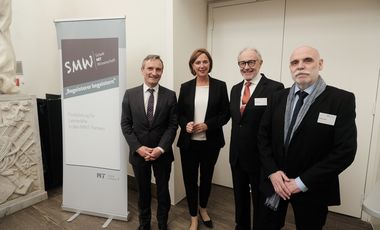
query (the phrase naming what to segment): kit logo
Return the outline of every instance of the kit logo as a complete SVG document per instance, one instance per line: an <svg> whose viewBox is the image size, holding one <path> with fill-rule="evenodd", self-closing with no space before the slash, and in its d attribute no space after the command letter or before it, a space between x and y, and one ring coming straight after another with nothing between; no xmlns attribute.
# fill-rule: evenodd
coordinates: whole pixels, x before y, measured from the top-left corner
<svg viewBox="0 0 380 230"><path fill-rule="evenodd" d="M103 173L98 173L97 172L96 177L100 179L105 179L105 175L107 174Z"/></svg>

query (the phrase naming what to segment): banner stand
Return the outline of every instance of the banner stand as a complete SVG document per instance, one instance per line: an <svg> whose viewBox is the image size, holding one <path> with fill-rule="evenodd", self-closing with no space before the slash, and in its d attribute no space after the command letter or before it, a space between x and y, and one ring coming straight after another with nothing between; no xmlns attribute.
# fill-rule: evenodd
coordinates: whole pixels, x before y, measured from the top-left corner
<svg viewBox="0 0 380 230"><path fill-rule="evenodd" d="M107 228L111 222L114 218L115 217L109 217L102 226L102 228ZM67 222L71 222L77 218L81 213L79 210L78 212L77 212L67 220ZM126 220L125 218L124 220L124 217L120 217L116 219L128 221L128 215ZM91 215L95 215L96 217L96 214L92 213L83 213L86 214ZM75 212L73 211L75 210L66 209L64 210L69 211ZM103 217L102 215L101 217Z"/></svg>
<svg viewBox="0 0 380 230"><path fill-rule="evenodd" d="M121 105L126 86L125 81L126 71L125 67L126 59L125 16L116 18L55 20L57 33L61 72L63 147L63 194L62 209L76 213L66 221L71 222L81 214L103 217L108 218L103 225L105 229L113 219L128 221L127 180L128 148L121 131L120 125Z"/></svg>

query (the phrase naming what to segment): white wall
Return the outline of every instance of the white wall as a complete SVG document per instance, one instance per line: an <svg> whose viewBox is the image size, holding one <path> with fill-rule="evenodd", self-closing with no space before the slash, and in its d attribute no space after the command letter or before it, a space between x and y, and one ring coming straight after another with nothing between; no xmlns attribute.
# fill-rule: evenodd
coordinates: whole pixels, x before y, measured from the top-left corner
<svg viewBox="0 0 380 230"><path fill-rule="evenodd" d="M12 40L16 55L16 59L23 62L24 79L25 83L21 89L22 93L38 95L36 97L44 97L45 93L60 93L60 73L58 62L57 41L54 23L54 19L74 18L126 16L127 44L127 88L141 84L142 80L140 69L142 59L149 53L155 53L161 55L165 63L165 68L170 69L171 61L166 61L172 59L171 45L168 42L172 36L171 31L170 5L172 4L172 0L141 0L137 1L129 0L114 0L110 1L94 0L67 0L47 1L13 0L13 22L11 26ZM173 76L164 71L164 75L161 82L166 87L173 88Z"/></svg>
<svg viewBox="0 0 380 230"><path fill-rule="evenodd" d="M185 82L193 78L188 67L188 61L192 52L198 48L205 48L207 44L207 4L205 0L174 0L174 16L174 44L173 42L174 50L174 89L176 90L178 98L181 83ZM182 175L182 171L179 150L176 146L174 150L175 158L175 163L173 168L175 180L175 193L176 195L174 199L176 203L185 197L185 193ZM178 136L178 134L174 144L176 145Z"/></svg>
<svg viewBox="0 0 380 230"><path fill-rule="evenodd" d="M33 1L22 0L18 1L12 1L12 11L13 15L11 27L11 37L16 56L16 60L23 62L23 74L24 84L21 88L21 93L36 95L38 97L42 97L46 93L53 93L58 94L60 84L59 80L57 42L53 20L55 15L57 15L61 4L52 4L54 1L46 1L44 5L42 1Z"/></svg>
<svg viewBox="0 0 380 230"><path fill-rule="evenodd" d="M364 199L373 188L376 182L380 181L380 95L377 95L377 102L376 109L374 113L374 125L372 130L371 139L370 153L368 162L368 167L366 170L367 174L365 192ZM375 218L370 216L363 211L362 221L363 220L371 223L373 230L380 230L380 219ZM378 85L378 92L380 92L380 85Z"/></svg>
<svg viewBox="0 0 380 230"><path fill-rule="evenodd" d="M376 105L374 120L374 126L372 132L372 143L370 151L369 163L367 171L367 179L366 184L365 195L367 195L371 190L376 182L380 180L380 105L379 94L378 99ZM374 230L380 230L380 219L375 218L370 216L363 211L363 217L362 219L370 222Z"/></svg>

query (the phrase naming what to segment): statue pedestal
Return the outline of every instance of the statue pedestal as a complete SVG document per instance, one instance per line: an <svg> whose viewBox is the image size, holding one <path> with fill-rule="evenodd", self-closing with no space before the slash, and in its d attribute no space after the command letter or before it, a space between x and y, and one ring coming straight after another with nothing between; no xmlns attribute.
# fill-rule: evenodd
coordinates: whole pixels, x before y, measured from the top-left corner
<svg viewBox="0 0 380 230"><path fill-rule="evenodd" d="M44 186L42 159L38 121L36 99L34 96L24 95L0 95L0 218L32 205L48 198Z"/></svg>

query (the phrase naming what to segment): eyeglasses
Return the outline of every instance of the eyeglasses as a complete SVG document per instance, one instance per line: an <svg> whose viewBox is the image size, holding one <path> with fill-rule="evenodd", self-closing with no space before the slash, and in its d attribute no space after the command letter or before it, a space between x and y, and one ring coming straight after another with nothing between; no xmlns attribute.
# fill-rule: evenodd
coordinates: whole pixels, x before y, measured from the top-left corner
<svg viewBox="0 0 380 230"><path fill-rule="evenodd" d="M250 60L246 61L239 61L238 64L240 68L244 68L246 65L247 63L250 68L254 67L257 61L258 60Z"/></svg>

